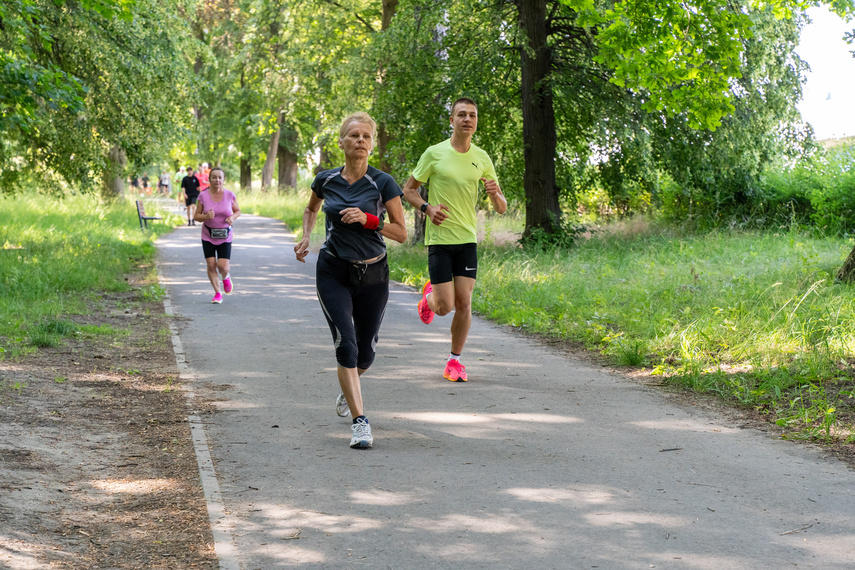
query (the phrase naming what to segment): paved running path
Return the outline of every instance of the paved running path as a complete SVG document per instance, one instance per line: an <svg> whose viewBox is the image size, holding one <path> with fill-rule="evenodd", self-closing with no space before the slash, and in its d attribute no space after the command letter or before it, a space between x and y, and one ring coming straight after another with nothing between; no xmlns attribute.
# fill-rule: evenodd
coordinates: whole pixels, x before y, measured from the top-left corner
<svg viewBox="0 0 855 570"><path fill-rule="evenodd" d="M333 404L338 391L331 338L314 292L314 254L302 265L293 256L294 236L278 221L245 215L236 224L232 270L236 290L222 305L210 305L212 291L204 270L198 227L182 227L159 241L161 272L175 313L196 396L216 400L217 413L204 416L207 440L216 470L223 516L215 522L230 544L219 543L224 568L599 568L752 569L756 568L855 568L855 472L812 448L781 441L668 402L660 393L574 360L519 335L476 319L463 357L471 381L451 384L440 376L448 347L449 316L423 326L416 314L417 292L394 284L374 367L363 377L366 408L375 436L375 449L360 451L349 449L350 420L336 417Z"/></svg>

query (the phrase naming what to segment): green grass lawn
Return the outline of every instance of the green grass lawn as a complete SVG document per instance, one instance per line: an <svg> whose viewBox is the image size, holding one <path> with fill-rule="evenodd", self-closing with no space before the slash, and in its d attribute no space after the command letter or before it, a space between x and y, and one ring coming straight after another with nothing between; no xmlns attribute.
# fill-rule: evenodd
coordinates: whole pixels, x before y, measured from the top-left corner
<svg viewBox="0 0 855 570"><path fill-rule="evenodd" d="M41 346L55 346L60 338L74 334L100 334L105 332L76 327L66 316L87 313L87 304L105 292L128 290L130 286L123 277L141 265L153 265L155 250L152 240L159 234L170 230L181 219L164 213L165 221L150 222L147 233L140 229L135 207L132 201L122 201L110 206L103 205L97 196L78 195L61 198L28 194L0 197L0 283L3 293L0 297L0 357L15 357Z"/></svg>

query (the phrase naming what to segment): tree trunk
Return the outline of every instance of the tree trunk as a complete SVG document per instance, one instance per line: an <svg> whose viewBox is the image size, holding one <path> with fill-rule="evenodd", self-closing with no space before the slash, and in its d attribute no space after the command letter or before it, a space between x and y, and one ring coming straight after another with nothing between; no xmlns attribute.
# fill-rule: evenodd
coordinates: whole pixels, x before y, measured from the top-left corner
<svg viewBox="0 0 855 570"><path fill-rule="evenodd" d="M127 158L125 152L117 145L113 145L107 155L106 165L103 174L102 198L106 201L112 201L124 196L124 170L127 164Z"/></svg>
<svg viewBox="0 0 855 570"><path fill-rule="evenodd" d="M284 138L280 135L280 141L278 153L279 168L278 171L278 184L280 192L290 189L296 189L298 168L296 150L298 134L296 130L286 130Z"/></svg>
<svg viewBox="0 0 855 570"><path fill-rule="evenodd" d="M240 159L240 187L242 191L250 191L252 179L251 174L251 162L247 156L242 156Z"/></svg>
<svg viewBox="0 0 855 570"><path fill-rule="evenodd" d="M324 142L322 140L321 145L321 149L319 155L319 163L314 172L316 175L322 171L330 169L332 165L330 160L328 151L325 150L323 146Z"/></svg>
<svg viewBox="0 0 855 570"><path fill-rule="evenodd" d="M843 265L837 274L837 280L846 283L851 283L855 282L855 246L849 254Z"/></svg>
<svg viewBox="0 0 855 570"><path fill-rule="evenodd" d="M200 125L203 114L199 102L194 100L192 109L198 133L198 126ZM204 65L204 61L201 56L197 56L193 67L195 76L199 78ZM195 155L198 157L203 151L205 143L203 134L199 134L196 143ZM202 37L197 34L197 38L201 41Z"/></svg>
<svg viewBox="0 0 855 570"><path fill-rule="evenodd" d="M411 240L411 244L424 244L427 219L427 216L423 213L418 208L414 208L414 221L413 234ZM419 187L419 193L424 201L429 201L429 191L425 184Z"/></svg>
<svg viewBox="0 0 855 570"><path fill-rule="evenodd" d="M390 27L392 19L395 15L399 0L382 0L382 13L381 30L385 30Z"/></svg>
<svg viewBox="0 0 855 570"><path fill-rule="evenodd" d="M539 229L551 234L559 230L561 215L555 179L556 134L553 95L550 83L551 55L548 43L547 0L516 0L519 18L519 24L525 35L526 45L520 46L521 58L521 91L523 118L524 163L525 167L523 183L526 200L526 222L523 238L528 237L534 229Z"/></svg>
<svg viewBox="0 0 855 570"><path fill-rule="evenodd" d="M388 159L388 144L392 141L392 137L387 131L385 123L381 122L378 127L377 146L378 164L378 168L384 172L391 173L392 168L389 160Z"/></svg>
<svg viewBox="0 0 855 570"><path fill-rule="evenodd" d="M266 159L262 170L261 181L261 187L262 191L267 191L272 186L273 172L278 152L282 120L282 113L280 109L278 114L276 130L272 133L266 156Z"/></svg>
<svg viewBox="0 0 855 570"><path fill-rule="evenodd" d="M387 173L391 173L391 164L388 158L388 145L392 138L391 134L387 131L385 122L381 120L378 126L377 148L378 164L379 169ZM382 0L382 13L381 30L384 31L388 29L396 12L400 0ZM380 75L382 79L385 75L385 66L382 66ZM381 83L380 89L385 89Z"/></svg>

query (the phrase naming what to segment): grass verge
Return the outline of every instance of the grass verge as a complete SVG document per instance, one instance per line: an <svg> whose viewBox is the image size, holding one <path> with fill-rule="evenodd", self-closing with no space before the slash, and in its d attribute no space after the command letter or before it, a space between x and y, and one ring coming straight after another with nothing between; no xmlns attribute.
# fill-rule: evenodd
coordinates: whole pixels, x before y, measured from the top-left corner
<svg viewBox="0 0 855 570"><path fill-rule="evenodd" d="M608 357L614 364L643 368L662 376L667 383L716 394L734 404L756 410L784 429L785 437L854 443L855 383L853 379L855 335L855 304L852 286L835 283L835 273L853 245L851 240L812 237L803 233L747 232L714 232L701 235L637 224L609 228L581 241L572 250L524 251L514 244L500 245L484 243L479 247L479 273L472 308L484 317L521 330L577 342ZM427 278L426 249L410 246L391 248L392 278L417 287Z"/></svg>
<svg viewBox="0 0 855 570"><path fill-rule="evenodd" d="M164 215L165 221L150 223L148 232L141 231L133 202L120 201L111 205L102 204L96 195L73 195L59 198L28 194L0 197L0 281L3 293L0 297L0 358L14 358L40 347L57 346L64 337L85 334L114 334L118 331L93 330L76 324L70 315L87 314L89 303L103 293L127 291L132 285L124 277L134 269L152 264L155 248L152 240L173 227L172 216ZM155 289L146 295L163 294Z"/></svg>

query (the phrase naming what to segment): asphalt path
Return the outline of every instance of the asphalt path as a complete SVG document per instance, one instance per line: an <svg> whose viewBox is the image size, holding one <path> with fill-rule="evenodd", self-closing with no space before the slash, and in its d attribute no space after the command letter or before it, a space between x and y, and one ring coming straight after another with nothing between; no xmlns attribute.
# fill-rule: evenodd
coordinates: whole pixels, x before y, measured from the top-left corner
<svg viewBox="0 0 855 570"><path fill-rule="evenodd" d="M193 423L213 467L206 487L222 568L262 569L281 568L673 568L678 569L855 568L855 472L813 447L780 441L694 408L673 403L660 392L576 360L517 333L476 318L463 356L470 382L450 383L441 376L449 344L450 315L423 326L417 315L418 292L393 283L374 365L363 377L364 404L375 435L373 450L349 449L350 421L333 412L338 389L332 340L314 291L315 254L303 265L293 257L294 235L279 221L244 214L236 223L231 268L236 290L220 305L211 305L212 290L205 273L198 227L182 227L158 241L160 272L175 319L183 378L198 401L213 401L217 411Z"/></svg>

